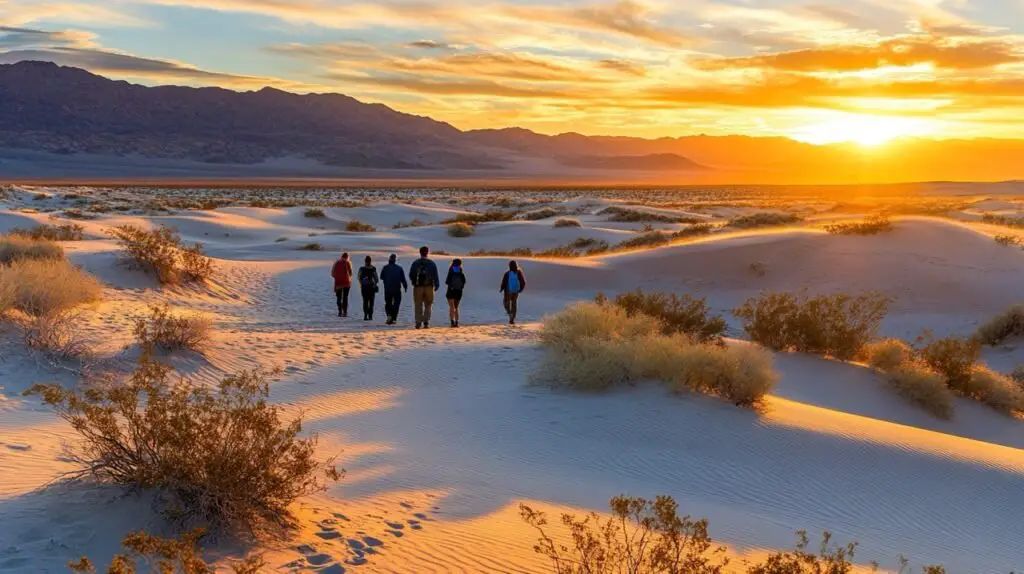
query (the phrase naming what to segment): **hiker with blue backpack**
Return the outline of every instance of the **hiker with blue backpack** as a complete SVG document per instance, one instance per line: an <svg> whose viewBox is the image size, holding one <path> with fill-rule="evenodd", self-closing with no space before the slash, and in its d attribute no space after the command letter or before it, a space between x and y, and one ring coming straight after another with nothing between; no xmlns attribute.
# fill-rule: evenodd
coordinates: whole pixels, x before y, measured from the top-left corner
<svg viewBox="0 0 1024 574"><path fill-rule="evenodd" d="M412 263L409 270L409 279L413 286L414 312L416 324L416 329L429 328L435 292L440 288L439 276L436 264L429 257L429 248L423 245L420 249L420 258Z"/></svg>
<svg viewBox="0 0 1024 574"><path fill-rule="evenodd" d="M461 259L455 258L449 268L446 280L447 289L446 294L446 298L449 305L449 314L452 329L459 327L459 308L466 282L466 278Z"/></svg>
<svg viewBox="0 0 1024 574"><path fill-rule="evenodd" d="M524 274L515 261L509 261L509 270L504 274L499 291L504 293L504 308L509 317L509 324L514 325L516 319L518 308L518 300L520 293L526 288L526 282Z"/></svg>
<svg viewBox="0 0 1024 574"><path fill-rule="evenodd" d="M366 256L365 261L365 265L358 270L358 280L361 288L361 292L363 303L364 321L371 321L373 317L373 313L375 304L375 297L378 290L379 278L376 268L372 264L372 257Z"/></svg>

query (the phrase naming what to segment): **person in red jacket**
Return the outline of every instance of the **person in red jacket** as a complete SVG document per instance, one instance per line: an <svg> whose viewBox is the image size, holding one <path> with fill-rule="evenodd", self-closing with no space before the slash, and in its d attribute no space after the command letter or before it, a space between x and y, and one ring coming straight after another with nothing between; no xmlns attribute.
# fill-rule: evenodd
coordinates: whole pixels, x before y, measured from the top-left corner
<svg viewBox="0 0 1024 574"><path fill-rule="evenodd" d="M334 279L334 288L336 295L339 317L347 317L348 313L348 302L350 290L352 285L353 269L348 252L342 254L340 259L335 262L332 268L331 274Z"/></svg>

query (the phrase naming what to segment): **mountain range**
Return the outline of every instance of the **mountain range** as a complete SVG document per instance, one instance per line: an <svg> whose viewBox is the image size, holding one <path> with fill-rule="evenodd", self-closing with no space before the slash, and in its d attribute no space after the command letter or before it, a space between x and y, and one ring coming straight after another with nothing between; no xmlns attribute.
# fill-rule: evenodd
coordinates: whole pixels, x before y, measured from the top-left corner
<svg viewBox="0 0 1024 574"><path fill-rule="evenodd" d="M557 177L585 180L604 178L672 183L860 183L869 181L1002 180L1024 177L1024 140L899 140L874 150L852 144L817 146L782 138L692 136L654 139L590 136L573 133L545 135L519 128L462 131L449 124L336 94L294 94L271 88L248 92L174 86L149 87L109 79L84 70L43 62L25 61L0 67L0 177L45 177L51 168L110 162L127 170L126 176L147 175L147 166L176 164L176 173L233 174L242 178L248 173L287 176L303 175L508 178ZM103 173L117 176L115 167Z"/></svg>

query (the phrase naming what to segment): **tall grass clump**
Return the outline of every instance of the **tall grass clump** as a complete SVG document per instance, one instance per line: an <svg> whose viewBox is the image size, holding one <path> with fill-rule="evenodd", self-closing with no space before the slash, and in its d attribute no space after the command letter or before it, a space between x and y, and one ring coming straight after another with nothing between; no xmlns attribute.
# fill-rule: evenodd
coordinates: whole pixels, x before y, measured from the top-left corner
<svg viewBox="0 0 1024 574"><path fill-rule="evenodd" d="M679 296L674 293L645 293L641 288L633 292L619 294L610 302L625 311L628 316L641 314L657 318L661 321L663 333L667 335L679 333L684 334L701 343L720 342L727 328L725 320L719 316L709 316L710 311L704 298L696 299L687 294ZM603 296L599 295L599 301L603 300Z"/></svg>
<svg viewBox="0 0 1024 574"><path fill-rule="evenodd" d="M377 228L372 225L364 223L358 220L351 220L346 223L345 231L356 233L364 233L375 232Z"/></svg>
<svg viewBox="0 0 1024 574"><path fill-rule="evenodd" d="M908 401L923 408L938 418L949 419L953 413L953 395L942 376L922 361L916 360L907 360L883 371L890 386L896 393Z"/></svg>
<svg viewBox="0 0 1024 574"><path fill-rule="evenodd" d="M209 318L194 313L182 314L173 313L168 304L151 306L149 315L135 319L132 331L137 342L143 349L161 349L169 351L186 349L196 351L200 350L209 340L212 329L212 323Z"/></svg>
<svg viewBox="0 0 1024 574"><path fill-rule="evenodd" d="M450 237L459 238L464 238L469 237L475 234L475 227L469 223L463 222L456 222L449 225L447 229L447 233Z"/></svg>
<svg viewBox="0 0 1024 574"><path fill-rule="evenodd" d="M560 218L554 222L554 228L578 228L582 227L582 223L578 219L570 218Z"/></svg>
<svg viewBox="0 0 1024 574"><path fill-rule="evenodd" d="M749 299L733 311L734 315L743 320L743 327L752 340L775 350L787 350L834 357L841 360L850 360L859 355L863 347L875 337L888 308L889 299L877 293L869 292L856 295L842 294L810 296L805 293L768 293Z"/></svg>
<svg viewBox="0 0 1024 574"><path fill-rule="evenodd" d="M877 215L868 218L862 221L854 222L845 222L827 225L825 229L829 234L844 235L875 235L892 231L895 227L892 221L889 217L882 215Z"/></svg>
<svg viewBox="0 0 1024 574"><path fill-rule="evenodd" d="M6 308L17 310L27 315L38 317L69 310L81 305L98 301L102 293L102 287L99 281L93 276L63 259L55 260L17 260L6 265L0 265L0 300L6 301Z"/></svg>
<svg viewBox="0 0 1024 574"><path fill-rule="evenodd" d="M729 227L744 229L748 229L760 227L792 225L800 222L804 219L797 215L788 213L783 213L761 212L737 217L729 221L727 225Z"/></svg>
<svg viewBox="0 0 1024 574"><path fill-rule="evenodd" d="M1024 305L1017 304L1011 307L1004 312L991 319L979 327L976 333L976 337L982 344L995 346L1010 338L1024 336Z"/></svg>
<svg viewBox="0 0 1024 574"><path fill-rule="evenodd" d="M322 462L315 458L316 435L300 439L301 420L283 421L281 408L268 402L269 387L264 373L245 372L225 377L215 389L172 377L172 368L143 354L137 367L126 381L80 392L55 385L36 385L27 393L40 395L80 436L69 455L78 468L65 477L70 480L84 480L154 491L168 516L181 521L252 536L279 531L295 524L289 507L297 498L323 490L323 471L331 479L339 478L332 461Z"/></svg>
<svg viewBox="0 0 1024 574"><path fill-rule="evenodd" d="M208 280L216 270L213 261L203 253L203 246L199 243L189 246L185 245L175 230L166 226L162 226L148 230L130 224L112 228L109 232L129 255L134 263L147 272L153 272L161 284L198 283Z"/></svg>
<svg viewBox="0 0 1024 574"><path fill-rule="evenodd" d="M886 339L868 344L863 349L863 357L871 367L881 371L889 371L915 359L915 351L913 347L900 339Z"/></svg>
<svg viewBox="0 0 1024 574"><path fill-rule="evenodd" d="M559 387L588 391L602 391L647 380L661 381L677 391L690 391L719 396L739 406L753 406L775 385L777 377L772 369L770 356L759 349L696 343L690 336L676 331L666 335L666 328L660 319L639 312L631 315L616 305L598 302L576 304L544 320L540 338L547 351L545 361L533 377L535 381Z"/></svg>
<svg viewBox="0 0 1024 574"><path fill-rule="evenodd" d="M64 258L64 252L62 247L53 241L44 239L37 239L25 237L20 235L13 234L0 236L0 264L10 263L17 260L56 260Z"/></svg>
<svg viewBox="0 0 1024 574"><path fill-rule="evenodd" d="M1019 412L1024 412L1024 390L1010 377L996 372L984 365L974 365L971 370L966 396L984 404L1000 412L1010 415Z"/></svg>
<svg viewBox="0 0 1024 574"><path fill-rule="evenodd" d="M84 237L84 227L76 223L68 223L59 225L47 224L40 224L31 229L25 229L15 228L10 231L10 235L28 238L37 240L60 241L81 241Z"/></svg>

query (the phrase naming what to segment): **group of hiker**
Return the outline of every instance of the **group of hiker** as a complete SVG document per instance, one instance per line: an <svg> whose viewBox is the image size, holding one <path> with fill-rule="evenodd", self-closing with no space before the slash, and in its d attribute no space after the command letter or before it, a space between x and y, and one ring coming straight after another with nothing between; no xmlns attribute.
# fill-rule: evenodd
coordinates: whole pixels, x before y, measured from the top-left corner
<svg viewBox="0 0 1024 574"><path fill-rule="evenodd" d="M435 295L441 286L437 265L429 256L429 248L425 246L419 249L420 257L410 265L407 280L405 271L397 262L397 254L390 254L388 263L378 272L370 256L365 256L365 264L355 273L348 253L343 253L332 268L339 317L347 317L349 296L352 287L358 284L363 302L363 320L372 322L377 294L383 284L386 324L394 325L397 321L403 295L412 283L414 312L416 329L429 329ZM461 302L467 282L462 260L457 258L451 261L444 284L446 288L445 297L448 303L451 328L459 327ZM508 270L503 275L499 290L503 294L504 306L510 324L515 324L518 308L518 299L526 284L525 276L515 261L510 261Z"/></svg>

